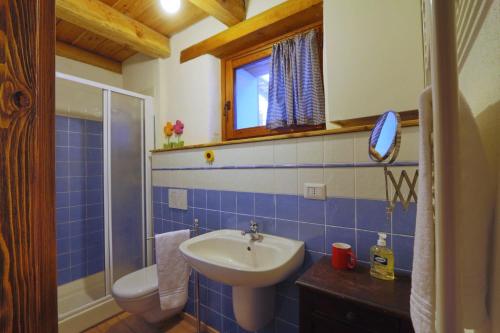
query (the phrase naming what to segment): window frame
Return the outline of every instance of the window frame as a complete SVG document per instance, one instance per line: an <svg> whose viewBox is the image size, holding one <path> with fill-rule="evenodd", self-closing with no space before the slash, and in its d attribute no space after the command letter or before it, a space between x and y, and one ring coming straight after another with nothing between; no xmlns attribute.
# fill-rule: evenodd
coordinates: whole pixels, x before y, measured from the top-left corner
<svg viewBox="0 0 500 333"><path fill-rule="evenodd" d="M323 35L322 30L322 22L311 24L250 48L246 49L224 58L221 61L221 117L222 139L224 141L243 139L309 131L323 130L326 128L326 124L317 125L295 126L279 129L269 129L264 126L260 126L240 129L235 128L235 123L236 115L234 111L234 86L235 70L240 67L267 57L271 56L273 44L282 40L292 37L297 34L310 30L315 29L319 32L318 37L319 52L321 59L321 67L323 67L322 54L323 46L322 39Z"/></svg>

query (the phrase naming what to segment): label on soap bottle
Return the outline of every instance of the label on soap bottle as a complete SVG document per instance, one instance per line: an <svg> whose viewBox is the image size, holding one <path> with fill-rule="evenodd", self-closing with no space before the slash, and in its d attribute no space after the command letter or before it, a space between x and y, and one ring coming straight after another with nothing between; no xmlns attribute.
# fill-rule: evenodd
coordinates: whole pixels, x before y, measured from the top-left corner
<svg viewBox="0 0 500 333"><path fill-rule="evenodd" d="M383 256L376 255L375 254L373 258L374 262L375 262L382 265L387 265L388 263L388 262L387 258L381 257Z"/></svg>

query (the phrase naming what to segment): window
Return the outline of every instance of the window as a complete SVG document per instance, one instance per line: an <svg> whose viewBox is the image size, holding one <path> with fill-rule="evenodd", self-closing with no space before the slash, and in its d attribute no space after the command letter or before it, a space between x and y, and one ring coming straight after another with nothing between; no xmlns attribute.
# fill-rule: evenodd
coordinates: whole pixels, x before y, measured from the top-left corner
<svg viewBox="0 0 500 333"><path fill-rule="evenodd" d="M269 86L271 70L271 57L274 43L287 39L301 32L297 31L280 38L227 58L222 60L222 87L223 109L222 118L223 140L230 140L289 133L325 129L325 124L313 125L295 125L279 128L271 129L266 126L269 99ZM321 54L321 49L317 51Z"/></svg>
<svg viewBox="0 0 500 333"><path fill-rule="evenodd" d="M266 125L268 102L268 95L269 79L271 60L270 56L247 64L235 69L234 93L235 127L237 129L242 129L262 126Z"/></svg>

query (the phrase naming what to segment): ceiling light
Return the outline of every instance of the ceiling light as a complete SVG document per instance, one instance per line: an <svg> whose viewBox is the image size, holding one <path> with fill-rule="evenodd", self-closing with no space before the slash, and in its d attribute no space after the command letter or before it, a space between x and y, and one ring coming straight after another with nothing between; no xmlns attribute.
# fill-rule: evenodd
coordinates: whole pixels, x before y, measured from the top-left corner
<svg viewBox="0 0 500 333"><path fill-rule="evenodd" d="M180 0L161 0L161 4L164 10L168 13L173 14L177 12L180 8L181 2L180 4Z"/></svg>

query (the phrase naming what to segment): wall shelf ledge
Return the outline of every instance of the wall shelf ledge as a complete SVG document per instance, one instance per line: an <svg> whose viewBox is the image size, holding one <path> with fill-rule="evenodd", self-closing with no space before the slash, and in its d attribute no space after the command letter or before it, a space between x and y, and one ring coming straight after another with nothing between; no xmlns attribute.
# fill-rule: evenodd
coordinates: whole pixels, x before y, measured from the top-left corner
<svg viewBox="0 0 500 333"><path fill-rule="evenodd" d="M369 131L373 128L373 124L366 124L364 125L346 127L331 129L310 131L306 132L290 133L271 136L260 137L244 139L225 141L200 144L188 145L180 147L167 149L158 148L150 151L153 153L160 153L173 151L206 148L239 144L251 143L267 141L281 140L297 138L320 136L349 133ZM413 119L411 120L403 120L401 123L402 127L406 127L419 126L419 119Z"/></svg>

